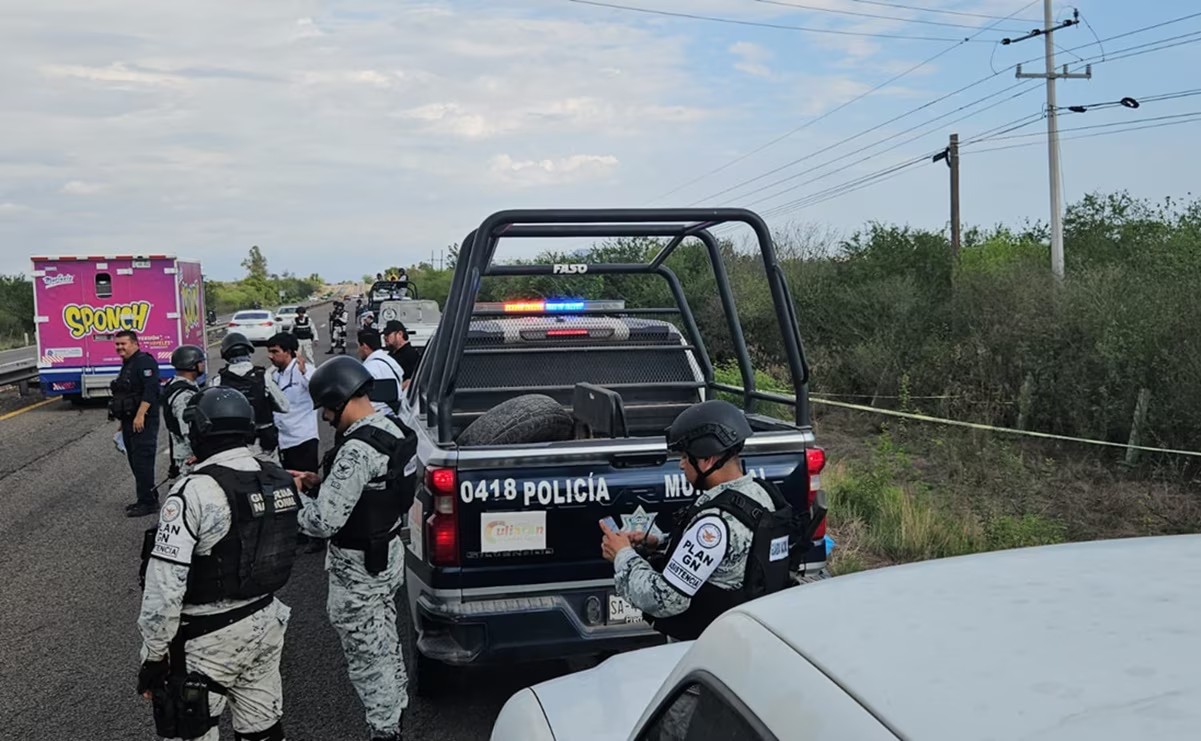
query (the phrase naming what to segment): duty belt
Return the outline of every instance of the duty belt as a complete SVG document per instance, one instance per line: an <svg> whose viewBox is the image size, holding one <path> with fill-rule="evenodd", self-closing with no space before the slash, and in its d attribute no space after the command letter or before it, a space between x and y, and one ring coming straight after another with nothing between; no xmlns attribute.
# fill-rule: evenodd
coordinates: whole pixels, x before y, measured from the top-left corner
<svg viewBox="0 0 1201 741"><path fill-rule="evenodd" d="M181 615L180 627L176 637L183 641L191 640L227 627L269 606L274 599L274 594L268 594L244 606L227 611L219 614L191 616L185 614Z"/></svg>

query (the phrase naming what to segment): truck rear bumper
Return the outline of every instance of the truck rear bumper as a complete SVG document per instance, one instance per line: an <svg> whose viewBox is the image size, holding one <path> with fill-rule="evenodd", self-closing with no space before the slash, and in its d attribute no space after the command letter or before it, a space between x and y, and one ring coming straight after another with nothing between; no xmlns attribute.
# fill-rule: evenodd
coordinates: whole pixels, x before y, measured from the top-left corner
<svg viewBox="0 0 1201 741"><path fill-rule="evenodd" d="M613 588L577 589L531 595L505 595L474 600L456 600L440 598L423 589L419 581L408 581L411 616L418 632L417 648L423 655L450 665L483 665L596 655L633 649L664 643L666 639L644 622L607 624L607 599Z"/></svg>

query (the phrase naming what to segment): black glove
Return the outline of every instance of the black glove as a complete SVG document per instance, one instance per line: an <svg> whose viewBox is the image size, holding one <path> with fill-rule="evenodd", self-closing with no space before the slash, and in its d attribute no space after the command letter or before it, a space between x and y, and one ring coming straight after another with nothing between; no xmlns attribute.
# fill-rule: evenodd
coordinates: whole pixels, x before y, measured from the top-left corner
<svg viewBox="0 0 1201 741"><path fill-rule="evenodd" d="M179 466L173 460L169 466L168 473L168 478L173 479L178 478L181 473Z"/></svg>
<svg viewBox="0 0 1201 741"><path fill-rule="evenodd" d="M138 675L137 693L140 695L147 691L163 686L168 678L170 669L168 659L165 657L156 661L144 661Z"/></svg>

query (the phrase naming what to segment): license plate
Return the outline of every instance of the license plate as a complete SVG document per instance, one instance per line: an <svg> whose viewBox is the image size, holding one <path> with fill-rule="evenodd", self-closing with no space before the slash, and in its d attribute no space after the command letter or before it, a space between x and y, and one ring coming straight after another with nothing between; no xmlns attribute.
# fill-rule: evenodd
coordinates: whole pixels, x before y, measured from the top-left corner
<svg viewBox="0 0 1201 741"><path fill-rule="evenodd" d="M643 616L642 611L633 606L623 598L614 594L608 595L608 624L631 623L643 621Z"/></svg>

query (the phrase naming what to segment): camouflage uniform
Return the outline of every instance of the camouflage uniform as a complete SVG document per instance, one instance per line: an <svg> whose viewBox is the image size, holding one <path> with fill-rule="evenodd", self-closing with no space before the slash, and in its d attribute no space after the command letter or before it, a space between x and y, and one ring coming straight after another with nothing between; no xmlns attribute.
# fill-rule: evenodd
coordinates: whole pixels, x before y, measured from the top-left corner
<svg viewBox="0 0 1201 741"><path fill-rule="evenodd" d="M326 558L326 568L329 573L328 615L341 641L348 666L349 678L365 707L367 723L378 737L399 733L402 712L408 705L407 676L398 636L396 596L404 577L404 551L400 538L394 538L390 544L387 567L373 576L365 568L363 551L342 549L330 541ZM331 538L346 522L365 488L383 488L381 484L368 484L370 479L385 475L389 458L362 441L350 440L339 450L315 500L302 498L306 503L299 515L298 522L302 533L317 538ZM366 425L373 425L400 437L402 432L381 413L376 412L350 425L343 435Z"/></svg>
<svg viewBox="0 0 1201 741"><path fill-rule="evenodd" d="M752 476L748 475L713 487L700 494L696 501L696 505L702 505L693 518L693 523L714 522L719 529L724 524L725 549L715 567L705 580L717 588L736 589L742 586L748 557L753 539L753 532L731 515L715 508L703 508L704 503L710 501L726 489L733 489L769 508L773 507L771 497L754 481ZM692 597L662 573L656 572L649 562L631 548L623 548L614 558L616 592L634 606L654 617L663 618L682 614L690 607ZM663 543L660 547L674 547L679 550L680 544Z"/></svg>
<svg viewBox="0 0 1201 741"><path fill-rule="evenodd" d="M191 472L191 465L185 462L193 454L188 436L188 424L183 418L183 412L188 402L200 388L194 382L179 376L179 382L185 382L188 387L174 396L170 406L170 412L177 421L181 432L181 436L177 436L169 431L172 443L173 461L178 467L181 475L186 475Z"/></svg>
<svg viewBox="0 0 1201 741"><path fill-rule="evenodd" d="M175 563L152 555L147 566L146 579L138 625L143 638L142 661L164 657L179 626L181 611L190 616L219 614L251 603L256 600L225 600L197 605L183 605L189 570L192 557L207 555L229 531L232 519L225 494L212 478L203 475L205 466L218 465L237 470L258 470L259 464L245 447L220 452L197 464L192 474L180 480L172 489L160 512L160 534L174 550ZM222 629L186 642L187 671L199 671L227 688L234 729L244 734L268 729L282 718L283 704L280 663L290 608L276 598L268 607ZM228 699L221 694L210 693L210 711L217 717L223 712ZM217 741L219 735L217 726L201 737L203 741Z"/></svg>

